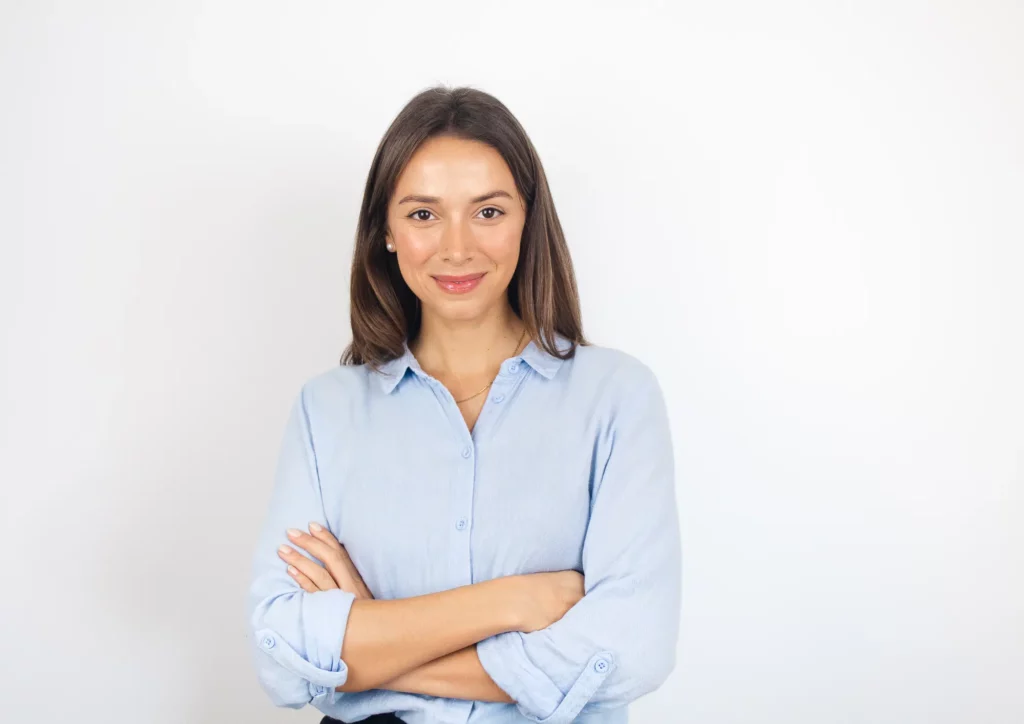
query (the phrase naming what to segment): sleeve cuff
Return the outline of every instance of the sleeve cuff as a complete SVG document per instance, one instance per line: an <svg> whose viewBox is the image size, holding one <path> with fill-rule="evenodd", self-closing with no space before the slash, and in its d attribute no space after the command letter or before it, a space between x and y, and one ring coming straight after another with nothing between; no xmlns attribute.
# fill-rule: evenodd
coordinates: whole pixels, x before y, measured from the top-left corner
<svg viewBox="0 0 1024 724"><path fill-rule="evenodd" d="M476 647L478 656L484 669L497 685L513 699L522 715L540 724L570 724L594 694L614 667L614 655L606 651L594 653L567 692L563 693L547 674L530 659L525 647L524 636L521 632L506 632L479 642Z"/></svg>
<svg viewBox="0 0 1024 724"><path fill-rule="evenodd" d="M300 592L300 619L292 641L287 641L283 633L271 627L255 628L254 633L257 646L281 666L310 683L310 698L327 694L347 681L348 669L341 656L347 624L355 594L339 589L311 593Z"/></svg>

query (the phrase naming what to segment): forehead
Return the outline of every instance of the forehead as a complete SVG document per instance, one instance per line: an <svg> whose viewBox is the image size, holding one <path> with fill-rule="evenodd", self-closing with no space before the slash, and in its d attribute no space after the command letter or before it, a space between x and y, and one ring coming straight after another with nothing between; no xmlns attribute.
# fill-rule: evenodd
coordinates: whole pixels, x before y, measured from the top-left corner
<svg viewBox="0 0 1024 724"><path fill-rule="evenodd" d="M400 175L396 186L395 199L406 193L438 196L448 201L458 200L462 197L473 197L493 190L502 189L517 197L514 180L510 170L499 152L491 146L478 141L443 136L428 139L417 149Z"/></svg>

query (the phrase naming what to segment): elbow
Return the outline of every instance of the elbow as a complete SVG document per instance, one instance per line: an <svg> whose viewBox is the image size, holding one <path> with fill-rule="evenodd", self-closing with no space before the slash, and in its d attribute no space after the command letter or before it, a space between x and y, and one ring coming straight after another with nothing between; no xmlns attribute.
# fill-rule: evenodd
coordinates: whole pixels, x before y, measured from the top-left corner
<svg viewBox="0 0 1024 724"><path fill-rule="evenodd" d="M288 672L271 663L257 668L257 676L261 687L273 705L280 708L301 709L313 700L307 684Z"/></svg>
<svg viewBox="0 0 1024 724"><path fill-rule="evenodd" d="M269 700L277 708L301 709L313 700L314 695L309 682L298 676L269 653L265 644L254 632L250 632L252 659L259 684Z"/></svg>
<svg viewBox="0 0 1024 724"><path fill-rule="evenodd" d="M274 655L279 645L277 632L268 633L268 625L264 615L267 609L265 601L249 611L249 637L251 645L251 656L259 684L269 700L276 708L301 709L313 700L313 695L308 682L299 676Z"/></svg>
<svg viewBox="0 0 1024 724"><path fill-rule="evenodd" d="M663 642L634 657L632 666L627 667L624 673L628 693L626 697L628 703L658 689L666 682L677 663L675 642Z"/></svg>
<svg viewBox="0 0 1024 724"><path fill-rule="evenodd" d="M248 634L250 657L259 685L274 707L300 709L308 703L309 698L301 687L297 687L295 677L291 675L270 655L266 644L262 643L260 633L266 628L265 617L268 600L255 601L250 595L246 609L246 619L248 623Z"/></svg>
<svg viewBox="0 0 1024 724"><path fill-rule="evenodd" d="M677 662L676 646L672 643L666 645L660 656L654 657L656 661L655 665L651 666L647 674L645 685L648 693L660 688L667 680L676 666Z"/></svg>
<svg viewBox="0 0 1024 724"><path fill-rule="evenodd" d="M594 699L606 705L625 706L639 698L656 690L664 684L676 666L676 652L674 643L666 642L658 642L636 648L628 652L622 651L616 655L617 664L615 670Z"/></svg>

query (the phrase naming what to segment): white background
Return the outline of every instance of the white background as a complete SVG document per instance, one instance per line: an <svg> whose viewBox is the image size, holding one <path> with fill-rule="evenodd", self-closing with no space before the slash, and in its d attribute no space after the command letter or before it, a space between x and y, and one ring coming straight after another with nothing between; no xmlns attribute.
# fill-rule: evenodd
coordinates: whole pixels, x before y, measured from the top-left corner
<svg viewBox="0 0 1024 724"><path fill-rule="evenodd" d="M633 704L632 722L693 724L1018 723L1024 719L1024 342L1024 50L1024 8L1017 2L534 3L20 2L0 9L0 327L3 341L0 719L6 722L315 722L318 713L275 710L259 688L246 651L243 603L252 546L265 506L288 405L305 379L334 365L348 337L348 270L360 196L376 143L406 100L433 83L470 84L496 95L522 120L544 162L575 261L589 338L639 356L657 371L671 408L684 539L684 604L678 668L663 688Z"/></svg>

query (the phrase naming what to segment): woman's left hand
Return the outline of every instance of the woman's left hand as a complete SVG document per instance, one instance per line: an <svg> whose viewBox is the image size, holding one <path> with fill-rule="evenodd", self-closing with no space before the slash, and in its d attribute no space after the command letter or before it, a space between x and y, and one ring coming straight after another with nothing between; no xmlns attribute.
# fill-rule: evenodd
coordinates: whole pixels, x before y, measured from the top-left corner
<svg viewBox="0 0 1024 724"><path fill-rule="evenodd" d="M324 527L316 523L310 523L308 533L295 529L290 529L287 534L292 544L304 550L318 560L312 560L286 545L279 546L279 555L288 565L288 572L303 590L311 593L338 588L355 594L357 599L373 599L373 595L366 586L343 545Z"/></svg>

